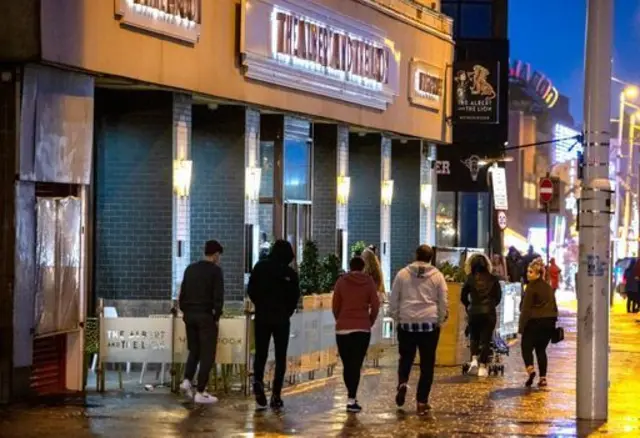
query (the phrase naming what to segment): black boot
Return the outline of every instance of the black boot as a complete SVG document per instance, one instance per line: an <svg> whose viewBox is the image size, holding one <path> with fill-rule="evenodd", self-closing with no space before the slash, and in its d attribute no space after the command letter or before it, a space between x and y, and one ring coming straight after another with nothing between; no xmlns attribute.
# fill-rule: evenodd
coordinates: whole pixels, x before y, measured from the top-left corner
<svg viewBox="0 0 640 438"><path fill-rule="evenodd" d="M280 396L273 395L271 398L270 405L271 409L278 411L282 410L284 408L284 404Z"/></svg>
<svg viewBox="0 0 640 438"><path fill-rule="evenodd" d="M267 400L264 389L264 385L260 382L254 382L253 387L256 400L256 410L263 410L267 408Z"/></svg>

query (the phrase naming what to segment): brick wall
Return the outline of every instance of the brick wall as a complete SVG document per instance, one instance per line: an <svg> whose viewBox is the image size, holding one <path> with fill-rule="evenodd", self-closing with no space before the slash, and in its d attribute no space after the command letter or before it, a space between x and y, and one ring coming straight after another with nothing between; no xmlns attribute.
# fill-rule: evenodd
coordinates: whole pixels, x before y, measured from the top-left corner
<svg viewBox="0 0 640 438"><path fill-rule="evenodd" d="M377 134L369 134L362 137L356 134L351 134L349 140L349 170L351 178L351 189L349 201L349 211L348 215L349 233L348 238L350 248L353 243L361 240L380 247L380 231L381 159L381 136Z"/></svg>
<svg viewBox="0 0 640 438"><path fill-rule="evenodd" d="M96 243L95 287L98 297L120 299L171 299L172 265L172 94L163 92L135 92L97 89L95 101L96 124L95 128L96 148Z"/></svg>
<svg viewBox="0 0 640 438"><path fill-rule="evenodd" d="M192 149L193 169L191 195L191 257L193 261L202 258L204 243L209 239L216 239L225 247L221 265L225 275L226 300L242 299L244 295L244 200L246 109L241 107L221 106L214 110L202 105L197 105L193 107L192 122Z"/></svg>
<svg viewBox="0 0 640 438"><path fill-rule="evenodd" d="M321 256L336 252L336 210L337 188L337 161L338 125L316 124L314 128L313 171L313 224L312 237L317 243Z"/></svg>
<svg viewBox="0 0 640 438"><path fill-rule="evenodd" d="M392 158L391 163L394 182L394 196L391 211L391 274L394 278L400 269L415 258L415 250L420 243L420 141L411 141L405 144L394 140L392 150Z"/></svg>

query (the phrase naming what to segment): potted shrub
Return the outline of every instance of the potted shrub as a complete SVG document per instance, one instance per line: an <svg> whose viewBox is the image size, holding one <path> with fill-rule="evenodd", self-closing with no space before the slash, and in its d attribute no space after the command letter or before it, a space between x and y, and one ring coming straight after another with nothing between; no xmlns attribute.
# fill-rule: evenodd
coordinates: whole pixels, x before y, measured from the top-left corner
<svg viewBox="0 0 640 438"><path fill-rule="evenodd" d="M359 256L361 255L363 251L367 248L367 243L363 241L359 241L354 243L351 247L351 255L352 257Z"/></svg>
<svg viewBox="0 0 640 438"><path fill-rule="evenodd" d="M305 242L303 249L302 260L299 270L300 283L300 287L303 298L303 310L312 310L318 307L317 303L318 301L316 295L320 290L321 266L319 258L319 253L317 245L314 241L309 240Z"/></svg>
<svg viewBox="0 0 640 438"><path fill-rule="evenodd" d="M327 309L332 307L332 301L333 289L338 279L343 273L340 258L335 254L329 254L323 258L321 265L320 290L324 292L322 296L322 307Z"/></svg>

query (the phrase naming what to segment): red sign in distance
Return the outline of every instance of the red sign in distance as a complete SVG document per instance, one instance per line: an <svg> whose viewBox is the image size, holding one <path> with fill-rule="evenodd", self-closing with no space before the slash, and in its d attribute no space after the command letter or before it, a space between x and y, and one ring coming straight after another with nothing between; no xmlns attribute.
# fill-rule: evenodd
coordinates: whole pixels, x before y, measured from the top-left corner
<svg viewBox="0 0 640 438"><path fill-rule="evenodd" d="M551 202L553 198L553 183L551 179L547 178L541 178L539 184L539 198L541 203L547 204Z"/></svg>

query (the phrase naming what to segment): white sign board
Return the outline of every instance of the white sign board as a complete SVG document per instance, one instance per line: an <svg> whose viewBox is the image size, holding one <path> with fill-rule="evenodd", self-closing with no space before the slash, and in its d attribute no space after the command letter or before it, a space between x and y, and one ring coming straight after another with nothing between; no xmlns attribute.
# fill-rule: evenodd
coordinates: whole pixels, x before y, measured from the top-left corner
<svg viewBox="0 0 640 438"><path fill-rule="evenodd" d="M246 317L238 317L236 318L224 318L220 319L218 329L218 336L216 352L216 364L245 364L245 346L247 345L246 334ZM186 328L184 323L181 319L177 319L175 330L175 361L185 363L188 355L187 341L186 336Z"/></svg>
<svg viewBox="0 0 640 438"><path fill-rule="evenodd" d="M410 63L410 77L409 98L410 102L416 105L428 108L439 112L443 104L444 82L443 70L418 59L413 58Z"/></svg>
<svg viewBox="0 0 640 438"><path fill-rule="evenodd" d="M242 0L241 50L246 77L252 79L385 111L398 94L401 55L382 30L307 0Z"/></svg>
<svg viewBox="0 0 640 438"><path fill-rule="evenodd" d="M145 363L172 363L171 348L173 318L118 318L103 318L101 325L101 342L100 355L101 361L111 363L122 362Z"/></svg>
<svg viewBox="0 0 640 438"><path fill-rule="evenodd" d="M508 210L507 180L506 176L506 172L505 168L499 167L491 167L491 173L494 205L494 209L504 211Z"/></svg>

